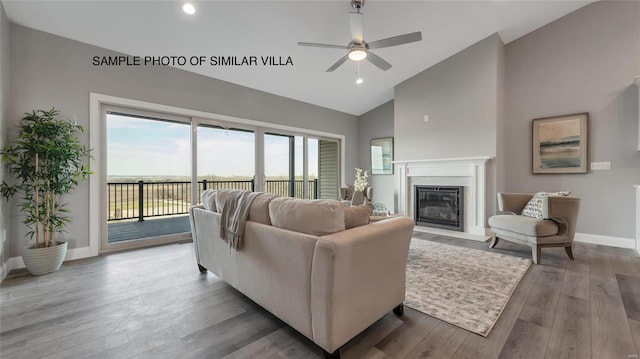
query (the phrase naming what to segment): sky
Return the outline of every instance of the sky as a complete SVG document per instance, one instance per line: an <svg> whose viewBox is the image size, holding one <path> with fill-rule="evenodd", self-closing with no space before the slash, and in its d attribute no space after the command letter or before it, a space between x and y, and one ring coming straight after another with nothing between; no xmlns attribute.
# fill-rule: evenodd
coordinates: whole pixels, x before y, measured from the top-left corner
<svg viewBox="0 0 640 359"><path fill-rule="evenodd" d="M107 114L107 176L147 177L152 176L190 176L191 153L190 148L190 124L142 119L112 114ZM208 127L200 127L197 134L198 176L254 176L255 153L254 149L255 133L245 132ZM265 168L266 176L287 176L289 172L288 137L265 135ZM317 140L309 139L309 176L315 176L317 172ZM296 175L302 175L302 137L296 137Z"/></svg>

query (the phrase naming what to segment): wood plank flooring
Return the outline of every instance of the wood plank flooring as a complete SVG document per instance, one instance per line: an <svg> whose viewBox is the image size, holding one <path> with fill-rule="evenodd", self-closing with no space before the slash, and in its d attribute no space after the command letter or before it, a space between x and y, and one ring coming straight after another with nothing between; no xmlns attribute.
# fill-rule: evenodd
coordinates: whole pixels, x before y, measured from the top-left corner
<svg viewBox="0 0 640 359"><path fill-rule="evenodd" d="M191 242L124 252L67 262L59 272L35 278L22 271L14 271L0 286L0 358L322 358L322 351L310 341L210 273L201 275L197 270ZM542 249L542 265L532 265L520 283L496 325L487 338L479 336L406 307L403 318L389 313L342 348L342 358L635 358L640 354L640 259L635 251L576 243L574 247L575 261L570 261L562 248ZM415 232L415 240L427 240L489 251L486 243ZM491 251L530 258L530 248L502 241Z"/></svg>

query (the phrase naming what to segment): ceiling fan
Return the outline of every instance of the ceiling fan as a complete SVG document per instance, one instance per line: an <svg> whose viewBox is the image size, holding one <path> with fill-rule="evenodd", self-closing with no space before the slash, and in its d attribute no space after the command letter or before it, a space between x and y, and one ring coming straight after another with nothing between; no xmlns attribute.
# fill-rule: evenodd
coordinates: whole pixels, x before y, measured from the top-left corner
<svg viewBox="0 0 640 359"><path fill-rule="evenodd" d="M351 5L357 12L350 12L350 24L352 39L350 43L345 46L328 44L302 42L298 42L298 46L304 46L330 48L345 49L349 52L330 67L325 72L332 72L344 63L348 59L355 61L360 61L366 59L373 64L384 71L390 69L392 65L380 57L371 52L370 50L400 45L420 41L422 38L420 31L387 38L371 42L364 41L363 30L363 15L360 11L364 5L365 0L351 0Z"/></svg>

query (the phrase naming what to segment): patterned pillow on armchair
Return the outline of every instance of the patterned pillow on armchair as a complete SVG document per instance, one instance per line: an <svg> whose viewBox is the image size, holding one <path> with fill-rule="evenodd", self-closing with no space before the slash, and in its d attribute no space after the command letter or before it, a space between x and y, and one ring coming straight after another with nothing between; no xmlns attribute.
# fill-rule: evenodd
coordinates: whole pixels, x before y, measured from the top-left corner
<svg viewBox="0 0 640 359"><path fill-rule="evenodd" d="M526 205L522 211L521 215L538 219L543 219L543 204L547 197L563 197L568 196L572 193L568 191L562 191L560 192L537 192Z"/></svg>

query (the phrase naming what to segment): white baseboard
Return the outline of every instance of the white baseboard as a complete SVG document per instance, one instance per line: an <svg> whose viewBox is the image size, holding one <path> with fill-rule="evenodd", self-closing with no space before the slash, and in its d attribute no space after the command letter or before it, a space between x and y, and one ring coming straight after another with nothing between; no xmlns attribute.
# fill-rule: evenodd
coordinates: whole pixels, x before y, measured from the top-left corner
<svg viewBox="0 0 640 359"><path fill-rule="evenodd" d="M627 238L607 236L591 234L581 233L576 233L574 239L577 243L578 242L601 245L615 247L625 248L636 249L636 241L632 238Z"/></svg>
<svg viewBox="0 0 640 359"><path fill-rule="evenodd" d="M6 263L3 263L1 276L0 277L0 282L5 279L9 272L15 269L25 268L25 265L22 256L18 256L16 257L10 257ZM91 257L93 256L90 250L90 247L82 247L78 248L68 249L64 262L65 261Z"/></svg>
<svg viewBox="0 0 640 359"><path fill-rule="evenodd" d="M634 249L640 254L640 249L636 245L636 240L629 238L618 237L581 233L576 233L574 239L577 242L616 247ZM414 230L416 231L452 237L480 241L485 241L492 236L487 228L487 235L483 236L462 232L454 231L422 226L414 226Z"/></svg>

